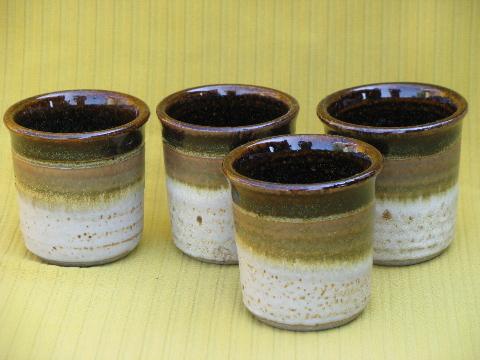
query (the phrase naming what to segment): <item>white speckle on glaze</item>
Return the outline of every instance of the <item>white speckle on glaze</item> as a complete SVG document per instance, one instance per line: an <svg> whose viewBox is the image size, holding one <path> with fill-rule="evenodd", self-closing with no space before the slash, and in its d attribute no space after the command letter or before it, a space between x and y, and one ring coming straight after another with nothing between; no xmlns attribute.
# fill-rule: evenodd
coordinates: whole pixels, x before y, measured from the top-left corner
<svg viewBox="0 0 480 360"><path fill-rule="evenodd" d="M114 260L125 255L134 249L140 240L143 228L143 182L126 189L122 195L108 201L96 203L80 208L70 208L32 200L25 194L19 193L20 223L22 232L26 246L33 253L47 261L64 265L74 265L85 266L99 264Z"/></svg>
<svg viewBox="0 0 480 360"><path fill-rule="evenodd" d="M173 240L176 246L185 253L196 258L219 263L237 263L237 255L234 237L234 229L230 190L226 188L215 190L196 187L179 182L167 176L167 189L169 200L169 206Z"/></svg>
<svg viewBox="0 0 480 360"><path fill-rule="evenodd" d="M350 320L360 313L367 305L370 294L370 281L372 265L372 255L367 256L361 260L333 265L298 263L293 264L267 258L253 252L239 243L237 245L239 260L240 276L244 305L257 317L287 328L310 329L326 328L336 326L346 320Z"/></svg>
<svg viewBox="0 0 480 360"><path fill-rule="evenodd" d="M429 197L409 200L376 200L376 207L374 241L374 262L381 264L409 264L428 259L440 253L449 246L455 235L455 229L458 188L457 184L446 191L428 196Z"/></svg>

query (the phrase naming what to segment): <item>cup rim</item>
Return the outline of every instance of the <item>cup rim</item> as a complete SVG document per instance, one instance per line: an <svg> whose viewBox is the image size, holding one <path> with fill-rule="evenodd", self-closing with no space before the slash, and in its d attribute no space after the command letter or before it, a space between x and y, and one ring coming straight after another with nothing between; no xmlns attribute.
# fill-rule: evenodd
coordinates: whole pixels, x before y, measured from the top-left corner
<svg viewBox="0 0 480 360"><path fill-rule="evenodd" d="M265 138L252 141L234 149L226 156L222 164L222 168L225 175L229 181L247 188L258 190L269 193L280 194L292 194L296 195L309 194L313 192L332 192L340 190L344 188L358 185L378 174L383 169L383 155L373 146L360 140L342 136L321 134L295 134L293 135L283 135ZM300 142L301 141L315 141L322 142L333 145L340 143L345 145L345 148L354 149L356 153L363 153L367 155L371 163L369 167L361 172L348 177L332 181L315 183L301 184L290 184L270 182L256 179L240 174L234 167L234 163L249 151L261 144L272 142L285 141L283 140Z"/></svg>
<svg viewBox="0 0 480 360"><path fill-rule="evenodd" d="M337 91L327 96L321 100L317 106L317 117L329 127L335 130L366 134L395 135L414 133L429 132L451 126L459 122L466 114L468 110L468 104L465 98L454 90L441 86L432 84L417 82L381 82L351 87ZM424 90L431 90L442 93L444 97L450 99L456 107L456 110L449 116L433 122L422 124L409 126L387 127L364 125L356 124L343 121L331 115L328 109L331 105L353 91L366 90L380 87L385 89L389 86L409 86Z"/></svg>
<svg viewBox="0 0 480 360"><path fill-rule="evenodd" d="M169 95L159 102L156 108L157 115L163 127L167 126L188 132L194 135L206 136L227 136L236 133L260 130L266 128L282 126L289 123L299 113L299 102L292 96L279 90L267 87L256 85L228 83L223 83L219 84L211 84L192 87L181 90ZM282 102L288 107L288 111L284 114L271 120L255 124L238 126L221 127L193 124L176 119L167 114L167 109L177 101L188 94L205 91L210 91L212 90L229 91L227 90L242 91L246 94L251 94L273 98Z"/></svg>
<svg viewBox="0 0 480 360"><path fill-rule="evenodd" d="M51 141L72 142L84 141L102 139L112 136L120 135L135 129L139 128L146 123L150 114L149 109L145 102L129 94L109 90L91 89L73 89L69 90L63 90L45 93L33 96L19 101L8 108L4 116L4 123L11 132L17 135L29 138ZM137 112L135 118L124 124L107 129L83 132L68 132L64 133L56 132L49 132L27 128L19 124L15 120L15 116L29 106L33 105L38 102L53 97L61 96L63 95L69 95L108 96L123 101L126 105L133 106Z"/></svg>

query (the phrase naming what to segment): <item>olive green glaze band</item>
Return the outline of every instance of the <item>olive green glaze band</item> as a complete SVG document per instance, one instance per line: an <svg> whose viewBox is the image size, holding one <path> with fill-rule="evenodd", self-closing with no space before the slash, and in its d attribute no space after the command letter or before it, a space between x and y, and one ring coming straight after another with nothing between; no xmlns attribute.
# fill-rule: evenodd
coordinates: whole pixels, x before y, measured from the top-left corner
<svg viewBox="0 0 480 360"><path fill-rule="evenodd" d="M164 141L163 145L164 153L164 159L166 172L169 177L186 184L201 188L215 189L224 188L228 188L228 183L222 171L222 165L223 157L206 157L199 154L191 153L186 153L181 151Z"/></svg>
<svg viewBox="0 0 480 360"><path fill-rule="evenodd" d="M327 134L346 136L358 139L366 142L374 146L383 153L386 159L391 158L406 158L414 156L428 156L443 151L454 143L460 140L461 134L461 123L431 133L427 131L426 132L410 133L406 137L403 133L397 134L384 134L364 133L359 131L334 129L325 123L324 124Z"/></svg>
<svg viewBox="0 0 480 360"><path fill-rule="evenodd" d="M143 145L144 141L144 129L142 127L131 131L114 136L112 135L107 137L78 140L65 141L61 140L52 140L38 139L31 137L22 136L12 132L11 137L12 147L15 152L20 155L33 160L59 162L85 162L108 159L120 155L125 154Z"/></svg>
<svg viewBox="0 0 480 360"><path fill-rule="evenodd" d="M232 194L233 202L238 206L246 210L259 215L290 218L299 218L308 219L312 218L333 216L353 211L366 206L373 201L375 194L375 180L371 178L364 181L351 185L347 187L315 192L293 192L289 194L280 194L259 191L232 183Z"/></svg>
<svg viewBox="0 0 480 360"><path fill-rule="evenodd" d="M307 220L301 219L296 220L262 216L247 211L234 204L235 228L238 242L259 254L267 257L282 260L293 260L313 263L344 262L356 261L371 255L372 250L374 205L373 199L362 208L333 217L319 217Z"/></svg>
<svg viewBox="0 0 480 360"><path fill-rule="evenodd" d="M59 167L55 162L33 161L20 155L13 151L13 162L16 181L17 185L23 188L28 188L40 193L60 195L66 195L75 196L75 194L94 194L107 192L113 189L121 189L126 187L143 179L144 173L144 145L130 152L110 160L97 161L95 163L82 166L76 163L68 164L64 163Z"/></svg>
<svg viewBox="0 0 480 360"><path fill-rule="evenodd" d="M164 122L162 132L164 141L172 146L184 151L197 153L204 156L225 156L233 149L243 144L256 139L272 136L293 133L295 128L295 119L281 126L273 126L269 125L264 127L260 124L250 129L243 129L219 135L213 131L206 130L202 133L195 133L176 127Z"/></svg>
<svg viewBox="0 0 480 360"><path fill-rule="evenodd" d="M20 182L16 182L16 187L19 195L24 197L33 202L41 204L44 206L49 206L78 210L84 209L88 211L99 207L108 206L108 203L123 199L127 195L135 191L143 191L144 185L143 175L141 178L133 179L131 183L118 187L112 187L107 190L102 191L66 192L51 191L41 187L30 186ZM127 210L134 212L135 209Z"/></svg>
<svg viewBox="0 0 480 360"><path fill-rule="evenodd" d="M378 198L412 199L421 196L427 196L445 191L453 186L457 182L458 178L460 155L460 138L459 138L447 148L440 152L431 155L399 159L393 158L386 158L384 162L384 168L377 178L376 187L376 194Z"/></svg>

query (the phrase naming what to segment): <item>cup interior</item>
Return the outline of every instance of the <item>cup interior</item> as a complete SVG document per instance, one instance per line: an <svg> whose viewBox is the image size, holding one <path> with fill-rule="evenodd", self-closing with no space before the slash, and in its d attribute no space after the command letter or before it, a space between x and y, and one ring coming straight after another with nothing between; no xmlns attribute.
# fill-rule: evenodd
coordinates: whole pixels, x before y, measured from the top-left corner
<svg viewBox="0 0 480 360"><path fill-rule="evenodd" d="M306 184L330 182L352 177L365 171L371 166L372 162L366 154L354 151L345 151L350 146L320 141L318 142L301 140L297 141L292 140L274 140L262 143L250 148L240 157L233 162L233 167L239 174L252 179L273 183L288 184Z"/></svg>
<svg viewBox="0 0 480 360"><path fill-rule="evenodd" d="M447 118L456 112L457 107L452 99L446 96L440 91L433 89L429 89L413 85L403 85L396 86L392 84L375 87L361 88L348 92L328 106L327 111L333 117L342 121L353 124L376 127L404 127L428 124Z"/></svg>
<svg viewBox="0 0 480 360"><path fill-rule="evenodd" d="M191 91L180 96L165 109L166 114L173 119L186 123L203 126L218 127L236 127L253 125L273 120L286 114L289 110L288 105L284 102L271 96L253 93L247 91L243 89L236 90L232 88L227 90L222 89Z"/></svg>
<svg viewBox="0 0 480 360"><path fill-rule="evenodd" d="M138 111L135 106L118 96L94 92L87 92L83 93L73 92L46 95L35 99L28 102L14 114L13 119L20 126L33 130L52 133L75 133L92 132L110 129L126 124L134 120L138 116Z"/></svg>

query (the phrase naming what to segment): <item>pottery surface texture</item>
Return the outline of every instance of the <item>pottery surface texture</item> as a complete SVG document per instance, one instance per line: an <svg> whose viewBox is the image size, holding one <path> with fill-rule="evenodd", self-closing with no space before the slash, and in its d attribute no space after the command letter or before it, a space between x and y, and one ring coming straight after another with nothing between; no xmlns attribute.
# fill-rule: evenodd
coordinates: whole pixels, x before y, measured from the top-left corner
<svg viewBox="0 0 480 360"><path fill-rule="evenodd" d="M433 85L414 83L384 83L361 86L340 91L323 99L316 110L328 134L337 134L357 138L376 146L384 156L384 169L377 179L374 252L374 263L382 265L410 265L431 259L443 252L455 238L455 231L462 120L467 111L467 103L461 95L449 89Z"/></svg>
<svg viewBox="0 0 480 360"><path fill-rule="evenodd" d="M125 94L96 90L70 90L40 95L21 101L10 108L5 115L5 123L11 133L13 163L19 203L21 231L27 248L34 254L50 263L68 266L89 266L111 262L126 255L135 248L141 238L143 227L144 158L144 139L143 126L149 115L148 107L140 100Z"/></svg>
<svg viewBox="0 0 480 360"><path fill-rule="evenodd" d="M303 331L325 329L342 325L352 320L362 312L369 300L372 257L375 178L381 168L382 156L374 147L360 141L341 137L320 135L296 135L275 137L250 143L236 149L226 157L223 167L231 185L240 274L244 304L257 318L271 325L286 329Z"/></svg>
<svg viewBox="0 0 480 360"><path fill-rule="evenodd" d="M298 104L291 96L276 90L262 87L245 85L210 85L180 91L165 98L157 107L157 114L162 124L164 157L172 234L175 245L186 254L203 261L224 264L234 264L238 262L234 236L230 194L228 184L222 172L222 162L226 154L235 147L252 140L274 135L288 134L294 131L294 123L299 109Z"/></svg>

